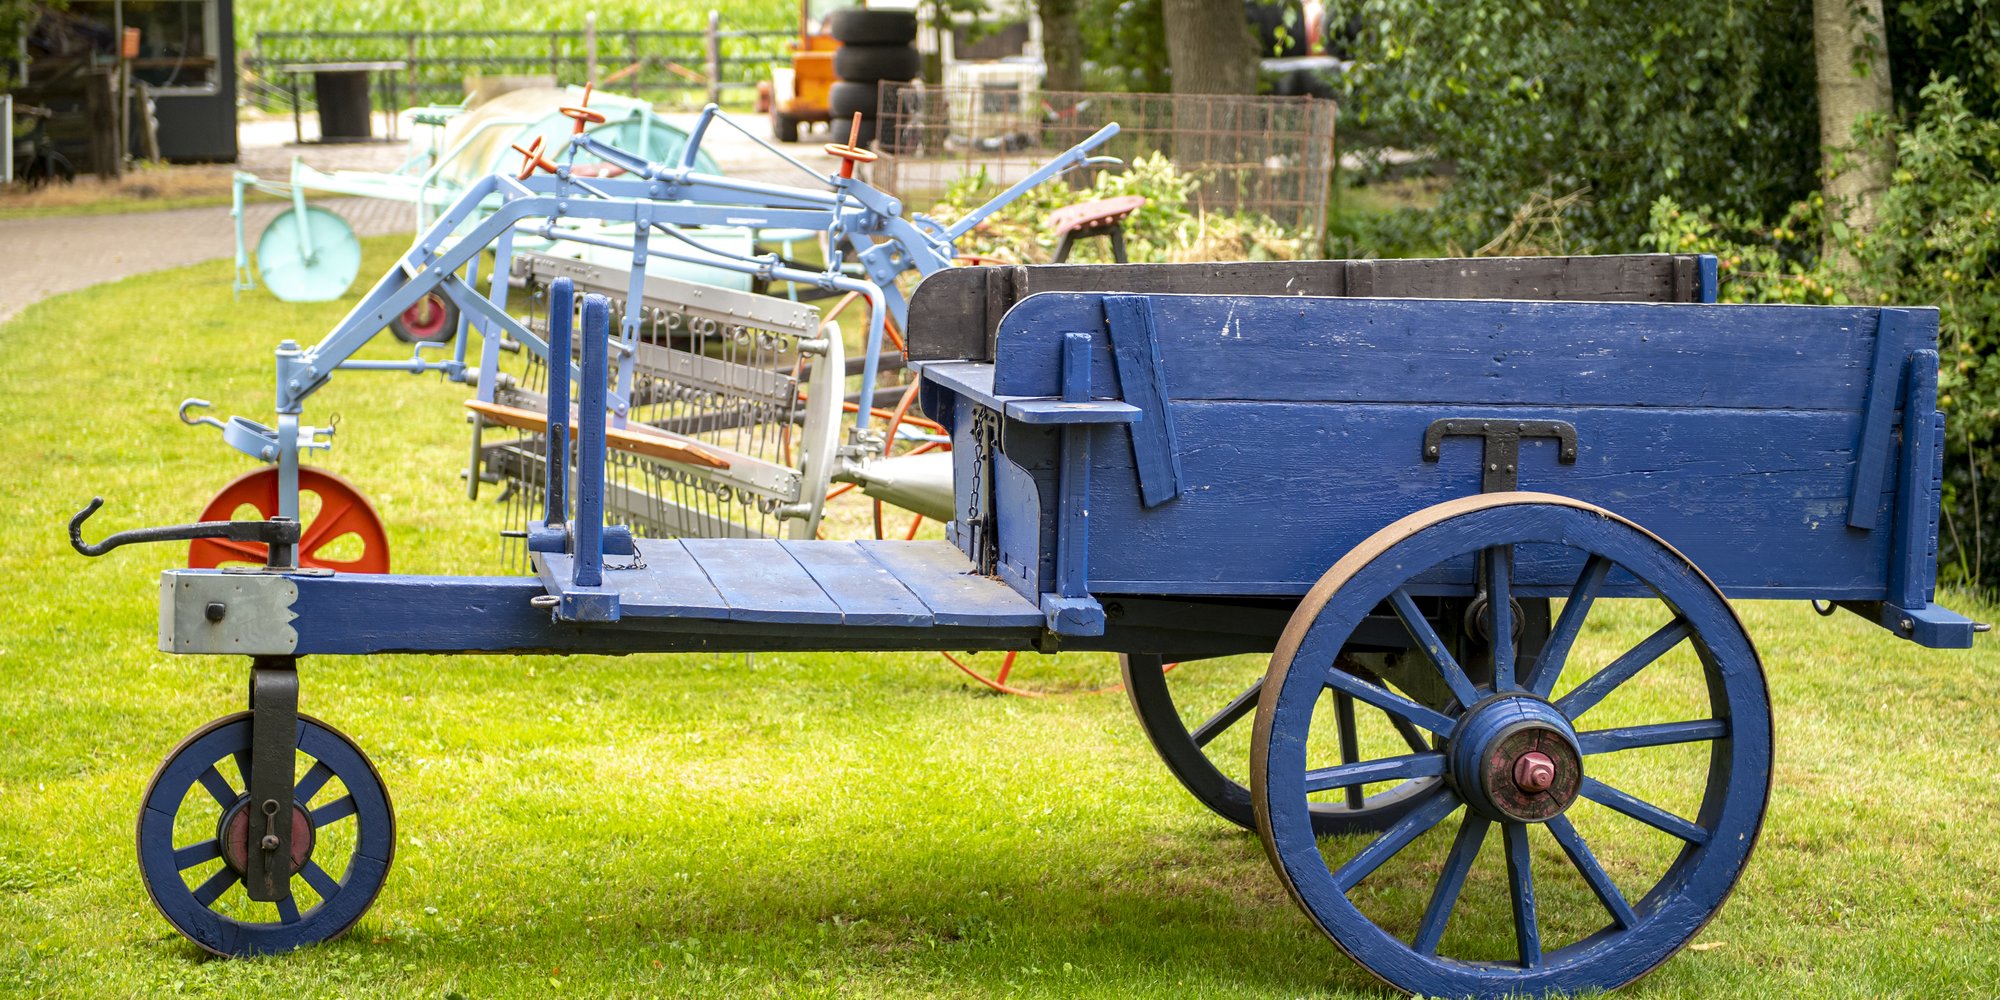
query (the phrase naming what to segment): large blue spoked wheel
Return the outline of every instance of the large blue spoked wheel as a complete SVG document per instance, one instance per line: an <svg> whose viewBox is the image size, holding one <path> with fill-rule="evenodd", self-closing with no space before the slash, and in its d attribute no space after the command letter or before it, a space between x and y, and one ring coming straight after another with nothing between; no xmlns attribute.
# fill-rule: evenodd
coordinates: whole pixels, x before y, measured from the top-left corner
<svg viewBox="0 0 2000 1000"><path fill-rule="evenodd" d="M314 718L299 716L290 897L275 903L252 902L240 887L252 833L247 791L251 733L249 712L223 717L194 732L168 755L146 789L136 830L142 878L150 898L173 926L201 948L226 957L273 954L333 939L350 928L372 904L384 882L394 854L394 811L378 772L349 738Z"/></svg>
<svg viewBox="0 0 2000 1000"><path fill-rule="evenodd" d="M1500 492L1441 504L1389 525L1344 557L1313 587L1283 635L1261 695L1252 742L1251 789L1260 835L1283 882L1314 923L1360 964L1397 989L1438 997L1495 997L1616 988L1645 974L1681 949L1715 915L1745 867L1761 825L1769 789L1772 735L1767 689L1756 651L1719 589L1673 547L1632 522L1586 503L1546 494ZM1437 709L1336 668L1335 657L1357 625L1377 607L1393 610L1455 697ZM1510 597L1565 596L1551 634L1532 662L1499 642L1476 663L1456 663L1425 612L1425 603L1476 580L1484 635L1512 635ZM1328 692L1345 694L1437 735L1437 749L1349 762L1328 755L1313 732L1332 714L1319 708ZM1442 777L1406 815L1381 834L1338 841L1314 837L1311 803L1356 786Z"/></svg>

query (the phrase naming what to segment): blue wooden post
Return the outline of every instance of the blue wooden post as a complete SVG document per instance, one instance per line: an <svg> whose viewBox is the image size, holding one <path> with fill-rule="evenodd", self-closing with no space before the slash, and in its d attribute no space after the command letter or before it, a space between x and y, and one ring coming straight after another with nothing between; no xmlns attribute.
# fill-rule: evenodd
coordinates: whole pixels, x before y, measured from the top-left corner
<svg viewBox="0 0 2000 1000"><path fill-rule="evenodd" d="M573 533L575 566L573 585L580 587L599 587L602 583L606 442L606 400L609 372L610 300L603 295L585 295L582 322L582 384L579 394L577 514Z"/></svg>
<svg viewBox="0 0 2000 1000"><path fill-rule="evenodd" d="M560 527L567 518L566 483L569 451L570 375L569 347L571 343L574 316L572 279L557 278L550 286L547 330L549 335L547 450L545 465L546 490L544 523L550 527Z"/></svg>
<svg viewBox="0 0 2000 1000"><path fill-rule="evenodd" d="M1090 467L1093 424L1069 423L1062 427L1061 462L1058 475L1058 502L1055 565L1055 593L1042 595L1041 606L1054 632L1071 635L1103 635L1104 609L1089 595L1088 582ZM1092 398L1092 335L1074 331L1061 336L1060 389L1063 403L1089 403Z"/></svg>

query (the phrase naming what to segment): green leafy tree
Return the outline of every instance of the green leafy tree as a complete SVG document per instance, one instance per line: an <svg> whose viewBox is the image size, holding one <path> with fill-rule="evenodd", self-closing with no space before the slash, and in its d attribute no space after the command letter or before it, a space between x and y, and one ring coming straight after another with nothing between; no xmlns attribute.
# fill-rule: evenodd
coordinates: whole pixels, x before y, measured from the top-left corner
<svg viewBox="0 0 2000 1000"><path fill-rule="evenodd" d="M1809 0L1742 3L1735 0L1693 0L1672 6L1608 0L1345 0L1334 5L1336 20L1358 14L1362 28L1343 106L1343 130L1369 132L1383 145L1432 152L1439 167L1455 175L1436 216L1442 238L1474 248L1505 227L1532 191L1588 192L1568 210L1568 250L1631 250L1647 228L1649 206L1663 194L1754 217L1775 217L1817 187L1818 142Z"/></svg>

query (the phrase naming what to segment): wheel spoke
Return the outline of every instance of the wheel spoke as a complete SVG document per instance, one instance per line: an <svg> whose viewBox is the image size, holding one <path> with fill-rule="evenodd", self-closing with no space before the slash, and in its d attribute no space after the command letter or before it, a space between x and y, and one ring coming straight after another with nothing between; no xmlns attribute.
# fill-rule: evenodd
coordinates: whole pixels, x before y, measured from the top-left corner
<svg viewBox="0 0 2000 1000"><path fill-rule="evenodd" d="M1519 961L1527 969L1541 965L1542 957L1526 823L1504 823L1503 830Z"/></svg>
<svg viewBox="0 0 2000 1000"><path fill-rule="evenodd" d="M1582 755L1591 755L1631 749L1717 740L1729 735L1726 721L1718 719L1645 725L1581 732L1576 735Z"/></svg>
<svg viewBox="0 0 2000 1000"><path fill-rule="evenodd" d="M1305 774L1305 790L1310 793L1340 788L1357 788L1364 784L1442 775L1445 769L1444 753L1436 751L1427 752L1308 770Z"/></svg>
<svg viewBox="0 0 2000 1000"><path fill-rule="evenodd" d="M1699 826L1659 807L1644 801L1589 776L1582 778L1579 794L1606 807L1694 844L1705 844L1709 838L1709 833Z"/></svg>
<svg viewBox="0 0 2000 1000"><path fill-rule="evenodd" d="M1678 617L1661 628L1556 702L1556 707L1573 721L1598 704L1614 690L1690 636L1690 629L1686 621Z"/></svg>
<svg viewBox="0 0 2000 1000"><path fill-rule="evenodd" d="M276 901L281 924L291 924L296 923L302 918L296 901L292 894L288 894Z"/></svg>
<svg viewBox="0 0 2000 1000"><path fill-rule="evenodd" d="M226 809L234 806L240 795L213 765L201 773L198 779L200 783L219 804Z"/></svg>
<svg viewBox="0 0 2000 1000"><path fill-rule="evenodd" d="M1570 650L1613 564L1608 558L1594 554L1589 557L1568 598L1524 685L1525 688L1542 697L1547 697L1560 677Z"/></svg>
<svg viewBox="0 0 2000 1000"><path fill-rule="evenodd" d="M1511 544L1488 548L1484 554L1484 561L1489 641L1493 652L1494 689L1499 692L1518 689L1516 680L1511 579L1513 564L1513 550Z"/></svg>
<svg viewBox="0 0 2000 1000"><path fill-rule="evenodd" d="M1196 746L1203 747L1254 710L1262 687L1262 678L1194 730L1190 735Z"/></svg>
<svg viewBox="0 0 2000 1000"><path fill-rule="evenodd" d="M355 814L356 804L351 794L309 812L314 829L322 828L331 823Z"/></svg>
<svg viewBox="0 0 2000 1000"><path fill-rule="evenodd" d="M1491 821L1467 809L1443 870L1424 913L1413 947L1420 954L1430 955L1435 953L1470 870L1482 846Z"/></svg>
<svg viewBox="0 0 2000 1000"><path fill-rule="evenodd" d="M247 790L250 778L251 758L251 752L247 747L236 752L233 756L239 773L239 777Z"/></svg>
<svg viewBox="0 0 2000 1000"><path fill-rule="evenodd" d="M239 877L235 870L226 865L206 880L191 893L198 904L204 908L210 907L224 892L238 881Z"/></svg>
<svg viewBox="0 0 2000 1000"><path fill-rule="evenodd" d="M323 900L331 899L342 887L315 861L308 859L298 873Z"/></svg>
<svg viewBox="0 0 2000 1000"><path fill-rule="evenodd" d="M1425 616L1408 593L1399 588L1390 596L1390 602L1396 614L1419 647L1440 673L1454 696L1463 705L1469 706L1479 700L1478 692L1462 668L1452 656Z"/></svg>
<svg viewBox="0 0 2000 1000"><path fill-rule="evenodd" d="M1423 752L1434 748L1421 730L1407 721L1390 715L1389 720L1400 735L1413 751Z"/></svg>
<svg viewBox="0 0 2000 1000"><path fill-rule="evenodd" d="M1637 918L1624 896L1594 856L1580 834L1566 816L1558 815L1549 820L1546 825L1573 864L1586 881L1620 928L1631 928L1637 924Z"/></svg>
<svg viewBox="0 0 2000 1000"><path fill-rule="evenodd" d="M323 762L316 761L295 787L294 798L298 803L309 805L312 799L333 775L332 770Z"/></svg>
<svg viewBox="0 0 2000 1000"><path fill-rule="evenodd" d="M1458 798L1439 789L1360 852L1345 863L1333 875L1334 884L1340 892L1347 892L1414 840L1438 824L1459 806Z"/></svg>
<svg viewBox="0 0 2000 1000"><path fill-rule="evenodd" d="M1325 674L1325 684L1398 718L1442 736L1449 736L1455 724L1449 717L1394 693L1383 687L1368 683L1335 666Z"/></svg>
<svg viewBox="0 0 2000 1000"><path fill-rule="evenodd" d="M173 858L176 870L183 871L214 859L221 857L221 846L219 840L212 839L176 849Z"/></svg>
<svg viewBox="0 0 2000 1000"><path fill-rule="evenodd" d="M1353 699L1348 695L1335 693L1334 702L1341 760L1344 765L1358 763L1360 759L1358 734ZM1361 809L1365 802L1365 794L1360 783L1346 786L1346 802L1350 809Z"/></svg>

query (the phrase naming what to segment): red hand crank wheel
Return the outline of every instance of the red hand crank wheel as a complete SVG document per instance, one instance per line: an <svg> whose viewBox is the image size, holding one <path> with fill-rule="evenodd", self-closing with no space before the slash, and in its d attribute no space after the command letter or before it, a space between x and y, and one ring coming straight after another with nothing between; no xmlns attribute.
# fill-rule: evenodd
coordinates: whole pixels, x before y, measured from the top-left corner
<svg viewBox="0 0 2000 1000"><path fill-rule="evenodd" d="M299 557L301 567L330 569L350 573L387 573L390 569L388 541L382 519L357 488L338 476L320 470L302 467L299 471L300 494L316 494L320 501L318 512L302 526ZM202 511L199 520L228 520L246 504L267 520L279 512L277 468L265 467L230 482ZM188 564L192 568L215 568L232 564L265 564L268 548L261 543L199 538L190 543ZM360 554L350 559L323 558L318 553L347 536L357 536L361 544Z"/></svg>
<svg viewBox="0 0 2000 1000"><path fill-rule="evenodd" d="M581 102L578 106L563 106L559 108L560 113L575 120L574 134L582 134L590 124L600 124L607 121L607 117L603 113L589 109L588 105L594 84L586 83Z"/></svg>
<svg viewBox="0 0 2000 1000"><path fill-rule="evenodd" d="M538 168L552 174L556 172L556 166L543 156L544 138L538 135L530 145L524 148L516 142L510 147L524 156L524 163L517 175L517 179L524 180L533 175Z"/></svg>
<svg viewBox="0 0 2000 1000"><path fill-rule="evenodd" d="M841 144L829 143L823 146L824 152L843 161L839 171L842 178L852 178L856 163L872 163L878 158L876 153L853 143L853 137L859 134L863 113L855 112L849 132L850 142Z"/></svg>

